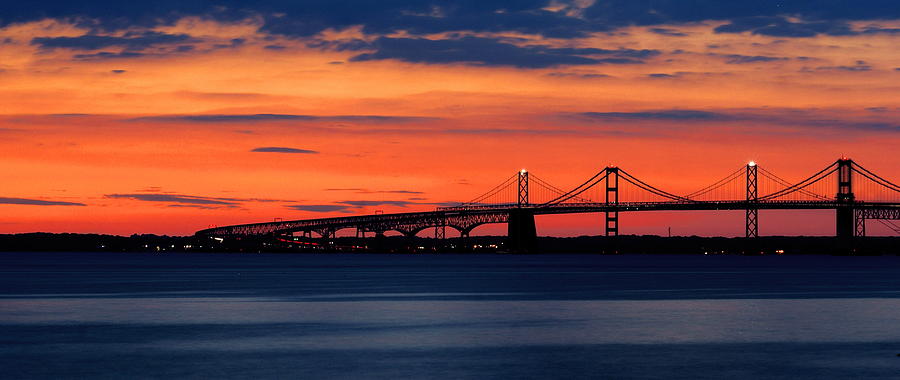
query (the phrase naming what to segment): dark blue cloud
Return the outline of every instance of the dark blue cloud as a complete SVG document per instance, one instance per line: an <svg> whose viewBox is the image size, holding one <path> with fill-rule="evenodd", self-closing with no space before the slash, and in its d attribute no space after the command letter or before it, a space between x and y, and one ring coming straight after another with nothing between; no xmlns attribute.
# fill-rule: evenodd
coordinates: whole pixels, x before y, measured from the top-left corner
<svg viewBox="0 0 900 380"><path fill-rule="evenodd" d="M822 34L836 36L845 36L858 34L845 21L839 20L811 21L791 21L784 17L759 17L755 18L748 18L738 19L714 29L716 33L738 33L749 32L753 34L763 35L777 37L812 37Z"/></svg>
<svg viewBox="0 0 900 380"><path fill-rule="evenodd" d="M77 54L72 57L77 60L88 61L95 60L118 59L136 58L143 57L145 54L137 52L131 52L127 51L119 52L108 52L104 51L102 52L87 54Z"/></svg>
<svg viewBox="0 0 900 380"><path fill-rule="evenodd" d="M251 150L251 152L275 153L298 154L318 154L318 151L285 147L259 147Z"/></svg>
<svg viewBox="0 0 900 380"><path fill-rule="evenodd" d="M786 61L790 58L785 57L759 56L761 55L752 56L736 54L712 54L710 55L722 57L726 59L726 63L731 64L739 64L760 63L780 61Z"/></svg>
<svg viewBox="0 0 900 380"><path fill-rule="evenodd" d="M16 198L0 197L0 204L17 205L24 205L47 206L87 206L84 204L75 202L53 201L38 200L34 199Z"/></svg>
<svg viewBox="0 0 900 380"><path fill-rule="evenodd" d="M338 211L343 212L350 212L349 210L353 206L343 205L288 205L284 207L299 211L318 212L334 212Z"/></svg>
<svg viewBox="0 0 900 380"><path fill-rule="evenodd" d="M834 71L857 72L866 72L872 70L872 66L864 61L856 61L854 65L821 66L815 68L815 71Z"/></svg>
<svg viewBox="0 0 900 380"><path fill-rule="evenodd" d="M164 194L144 193L142 194L109 194L105 195L106 198L119 199L129 199L150 202L159 202L179 204L211 205L224 206L234 206L238 205L237 199L223 198L216 198L197 196L173 194Z"/></svg>
<svg viewBox="0 0 900 380"><path fill-rule="evenodd" d="M393 206L406 207L411 204L415 204L414 202L394 200L351 200L349 201L342 201L337 203L339 203L356 207L379 206L386 205Z"/></svg>
<svg viewBox="0 0 900 380"><path fill-rule="evenodd" d="M286 205L285 207L295 210L313 212L336 212L351 213L354 209L358 209L363 207L382 206L388 206L407 207L411 205L444 206L458 206L459 202L414 202L417 200L423 200L426 198L409 198L409 200L359 200L341 201L336 204L300 205Z"/></svg>
<svg viewBox="0 0 900 380"><path fill-rule="evenodd" d="M900 34L900 29L894 28L883 28L876 26L868 26L859 30L852 28L848 21L853 19L844 18L812 19L791 20L783 16L761 16L763 17L740 18L731 21L714 29L716 33L740 33L749 32L753 34L777 37L792 37L796 38L813 37L818 35L845 36L883 34ZM896 14L890 18L900 17Z"/></svg>
<svg viewBox="0 0 900 380"><path fill-rule="evenodd" d="M185 34L170 34L155 32L145 32L141 33L129 33L121 37L94 35L87 35L75 37L37 37L32 39L31 44L36 45L43 49L51 49L62 48L78 50L96 50L105 49L111 47L118 47L133 51L139 51L157 45L176 44L188 42L197 41L195 38Z"/></svg>
<svg viewBox="0 0 900 380"><path fill-rule="evenodd" d="M585 12L585 17L592 20L603 20L611 23L645 25L674 24L714 20L736 20L738 25L752 24L758 27L765 27L777 22L770 19L777 17L783 19L787 16L811 22L826 21L869 20L892 19L900 18L900 10L894 0L870 0L866 1L844 0L812 1L792 0L764 0L742 1L700 0L683 1L661 0L609 0L597 2ZM824 28L821 26L814 26L811 28Z"/></svg>
<svg viewBox="0 0 900 380"><path fill-rule="evenodd" d="M573 114L565 114L561 116L594 122L612 122L623 123L646 122L689 122L693 123L710 122L752 122L758 124L812 128L824 128L836 130L857 130L875 132L900 132L900 124L896 123L890 114L886 114L878 118L873 119L869 118L862 119L846 118L842 110L834 110L830 112L819 109L808 110L804 109L748 109L715 111L693 110L682 110L655 110L632 112L585 112Z"/></svg>
<svg viewBox="0 0 900 380"><path fill-rule="evenodd" d="M557 72L552 72L554 73L545 74L550 77L565 78L593 79L604 78L610 78L611 76L606 74L594 73L579 73Z"/></svg>
<svg viewBox="0 0 900 380"><path fill-rule="evenodd" d="M370 115L347 115L327 116L284 114L212 114L208 115L179 115L149 116L130 119L128 121L172 122L215 123L239 123L285 121L326 121L372 123L391 123L422 122L438 120L438 118L427 117Z"/></svg>
<svg viewBox="0 0 900 380"><path fill-rule="evenodd" d="M345 191L363 194L374 194L378 193L395 194L424 194L420 191L402 190L371 190L363 188L328 188L324 191Z"/></svg>
<svg viewBox="0 0 900 380"><path fill-rule="evenodd" d="M153 187L143 190L137 190L142 193L122 194L109 194L105 195L106 198L115 199L128 199L149 202L169 203L171 208L181 204L181 207L187 207L191 205L196 205L208 207L236 207L245 202L262 202L266 203L277 202L295 202L290 200L271 199L261 198L241 198L217 197L190 195L170 193L160 193L161 189L157 187Z"/></svg>
<svg viewBox="0 0 900 380"><path fill-rule="evenodd" d="M522 68L542 68L563 65L628 64L641 64L643 59L660 54L655 50L643 50L621 49L614 50L590 48L554 48L543 45L530 45L520 46L490 38L466 37L455 39L434 40L421 38L396 38L380 37L373 44L375 52L362 54L352 57L350 61L363 61L393 59L409 62L438 64L463 63L487 66L510 66Z"/></svg>
<svg viewBox="0 0 900 380"><path fill-rule="evenodd" d="M687 36L688 34L674 30L676 29L664 28L657 27L655 28L651 28L650 31L657 34L668 36L680 37Z"/></svg>
<svg viewBox="0 0 900 380"><path fill-rule="evenodd" d="M407 207L411 205L416 206L454 206L460 204L457 202L416 202L408 200L350 200L346 201L337 202L338 204L347 205L355 208L377 206L388 206Z"/></svg>
<svg viewBox="0 0 900 380"><path fill-rule="evenodd" d="M685 120L732 120L733 116L720 113L706 111L692 110L657 110L653 111L629 112L585 112L577 114L583 117L598 120L674 120L678 121Z"/></svg>
<svg viewBox="0 0 900 380"><path fill-rule="evenodd" d="M847 22L857 20L887 20L900 18L900 9L895 0L830 0L826 1L774 0L734 1L710 0L675 1L671 0L600 0L581 12L567 15L567 11L577 11L570 0L556 2L566 8L561 12L546 11L549 0L461 0L453 1L431 0L254 0L163 0L128 2L116 0L73 1L69 0L47 0L43 1L5 1L0 4L0 26L14 22L32 21L48 17L69 19L96 30L113 30L171 24L180 17L195 16L225 21L231 21L261 16L263 32L294 37L310 37L326 29L360 25L366 33L379 35L397 31L406 31L414 35L459 31L492 32L518 32L558 38L571 38L632 25L658 26L683 24L711 20L725 20L730 22L718 31L725 33L740 33L747 32L772 36L801 37L819 34L840 35L861 32L850 30ZM889 32L876 29L869 33ZM662 28L664 35L670 29Z"/></svg>
<svg viewBox="0 0 900 380"><path fill-rule="evenodd" d="M132 119L134 121L157 121L164 122L168 121L185 122L213 123L232 122L255 122L296 120L305 121L316 120L318 117L306 115L274 114L233 114L229 115L221 114L213 115L187 115L165 116L155 116L143 117Z"/></svg>

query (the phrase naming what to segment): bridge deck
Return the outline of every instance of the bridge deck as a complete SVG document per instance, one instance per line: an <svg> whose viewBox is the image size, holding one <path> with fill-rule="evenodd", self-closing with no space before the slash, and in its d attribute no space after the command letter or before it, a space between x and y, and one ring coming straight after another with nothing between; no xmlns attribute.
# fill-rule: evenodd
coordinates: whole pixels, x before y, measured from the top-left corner
<svg viewBox="0 0 900 380"><path fill-rule="evenodd" d="M833 209L846 208L851 205L834 201L770 201L758 202L736 201L714 201L710 202L624 202L616 204L598 203L573 203L548 206L540 205L501 205L454 207L440 208L434 211L367 215L246 224L206 229L197 232L197 236L241 236L264 235L302 231L315 231L321 234L327 234L343 228L357 228L363 231L381 232L395 230L407 234L413 234L426 228L445 226L453 228L465 233L480 225L490 223L504 223L508 221L510 212L526 210L536 215L552 214L611 212L714 210L745 210L749 208L762 210L811 209ZM861 210L872 210L868 213L875 217L900 218L900 203L864 202L854 202L851 207Z"/></svg>

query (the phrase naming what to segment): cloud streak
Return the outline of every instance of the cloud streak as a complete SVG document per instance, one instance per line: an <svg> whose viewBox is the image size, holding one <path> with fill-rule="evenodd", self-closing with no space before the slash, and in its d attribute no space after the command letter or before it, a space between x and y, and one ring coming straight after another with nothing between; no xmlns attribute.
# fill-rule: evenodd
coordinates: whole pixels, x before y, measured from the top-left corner
<svg viewBox="0 0 900 380"><path fill-rule="evenodd" d="M287 208L299 211L303 211L320 213L331 212L351 212L349 209L353 206L345 205L286 205Z"/></svg>
<svg viewBox="0 0 900 380"><path fill-rule="evenodd" d="M109 194L105 195L106 198L115 199L129 199L148 202L159 202L179 204L209 205L224 206L236 206L239 204L235 199L223 198L215 198L189 195L169 194L146 193L140 194Z"/></svg>
<svg viewBox="0 0 900 380"><path fill-rule="evenodd" d="M198 40L186 34L169 34L157 32L145 32L141 33L129 33L122 37L95 35L86 35L75 37L36 37L31 40L31 44L38 46L43 49L54 49L61 48L77 50L98 50L113 47L118 47L133 51L143 50L157 45L174 44L197 41Z"/></svg>
<svg viewBox="0 0 900 380"><path fill-rule="evenodd" d="M13 205L22 205L45 206L87 206L83 203L74 202L56 201L50 201L34 199L18 198L0 197L0 204Z"/></svg>
<svg viewBox="0 0 900 380"><path fill-rule="evenodd" d="M251 152L273 153L294 154L318 154L318 151L302 149L293 148L285 147L259 147L251 150Z"/></svg>
<svg viewBox="0 0 900 380"><path fill-rule="evenodd" d="M363 115L338 115L332 116L285 114L203 114L201 115L168 115L146 116L128 119L126 121L139 122L170 122L205 123L254 123L277 122L294 121L307 122L320 121L343 122L374 123L401 123L424 122L439 120L439 118L431 117L405 116Z"/></svg>
<svg viewBox="0 0 900 380"><path fill-rule="evenodd" d="M631 64L642 64L645 59L658 55L660 51L652 50L577 48L556 48L544 45L525 45L521 46L491 38L473 37L469 36L456 39L435 40L422 38L396 38L380 37L372 44L376 52L360 54L350 58L352 62L393 59L414 63L439 64L461 63L482 66L509 66L521 68L542 68L566 65Z"/></svg>
<svg viewBox="0 0 900 380"><path fill-rule="evenodd" d="M752 122L758 124L767 124L775 126L786 126L860 130L874 132L900 132L900 126L890 114L878 119L855 119L844 116L837 110L830 112L819 110L776 109L751 109L715 111L675 109L673 110L655 110L632 112L585 112L573 114L563 114L563 116L584 121L599 122L632 123L643 123L650 122L659 123L682 122L701 123L708 124L716 122Z"/></svg>

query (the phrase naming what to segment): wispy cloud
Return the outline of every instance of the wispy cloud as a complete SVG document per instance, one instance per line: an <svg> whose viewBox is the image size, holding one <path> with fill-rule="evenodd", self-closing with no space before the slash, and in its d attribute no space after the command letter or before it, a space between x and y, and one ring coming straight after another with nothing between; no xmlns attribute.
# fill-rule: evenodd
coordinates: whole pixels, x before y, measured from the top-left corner
<svg viewBox="0 0 900 380"><path fill-rule="evenodd" d="M642 64L645 59L658 55L659 51L651 50L580 48L559 48L542 45L525 45L521 46L497 39L467 36L455 39L436 40L424 38L398 38L380 37L372 44L376 52L360 54L352 57L350 61L365 61L391 59L417 63L440 64L460 63L482 66L510 66L522 68L542 68L566 65L631 64Z"/></svg>
<svg viewBox="0 0 900 380"><path fill-rule="evenodd" d="M684 37L689 35L674 29L668 28L657 27L648 29L653 33L667 36L680 37Z"/></svg>
<svg viewBox="0 0 900 380"><path fill-rule="evenodd" d="M583 112L576 115L591 119L602 120L731 120L735 118L727 114L706 111L694 110L683 110L676 109L672 110L658 110L634 112Z"/></svg>
<svg viewBox="0 0 900 380"><path fill-rule="evenodd" d="M87 206L83 203L74 202L56 201L51 201L35 199L18 198L0 197L0 204L17 205L51 206Z"/></svg>
<svg viewBox="0 0 900 380"><path fill-rule="evenodd" d="M106 198L117 199L129 199L150 202L158 202L182 204L214 205L225 206L236 206L239 204L235 199L225 198L215 198L189 195L169 194L147 193L141 193L139 194L109 194L105 195Z"/></svg>
<svg viewBox="0 0 900 380"><path fill-rule="evenodd" d="M832 71L855 72L865 72L872 71L872 66L866 62L860 60L856 61L854 65L845 65L823 66L816 67L815 70L805 67L800 70L806 72L815 71Z"/></svg>
<svg viewBox="0 0 900 380"><path fill-rule="evenodd" d="M145 122L179 122L202 123L241 123L295 121L324 121L370 123L399 123L422 122L439 120L439 118L429 117L405 116L365 115L337 115L331 116L287 114L202 114L198 115L169 115L147 116L128 119L128 121Z"/></svg>
<svg viewBox="0 0 900 380"><path fill-rule="evenodd" d="M130 32L123 36L86 35L74 37L37 37L32 39L31 43L45 49L51 49L62 48L78 50L97 50L112 47L121 47L130 50L142 50L156 45L167 44L175 44L187 42L196 41L197 39L185 34L169 34L157 32L146 32L138 33Z"/></svg>
<svg viewBox="0 0 900 380"><path fill-rule="evenodd" d="M285 147L259 147L251 150L251 152L273 153L296 154L318 154L318 151L302 149L293 148Z"/></svg>
<svg viewBox="0 0 900 380"><path fill-rule="evenodd" d="M426 198L416 197L405 200L348 200L335 202L331 204L318 204L306 205L296 204L286 205L287 208L299 211L322 213L332 212L351 213L358 209L366 207L387 206L406 208L412 206L454 206L460 204L457 202L420 202ZM357 190L355 189L335 189L338 190Z"/></svg>
<svg viewBox="0 0 900 380"><path fill-rule="evenodd" d="M757 55L726 54L708 54L711 56L724 58L727 64L740 64L763 63L785 61L791 60L787 57L781 57Z"/></svg>
<svg viewBox="0 0 900 380"><path fill-rule="evenodd" d="M592 122L640 123L655 122L663 123L682 122L701 123L724 122L750 122L775 126L828 128L835 129L851 129L878 132L900 132L900 123L896 123L892 115L884 112L869 113L868 117L858 117L848 116L839 110L774 109L765 108L758 109L720 110L713 111L676 109L672 110L654 110L631 112L586 112L571 114L565 114L561 116Z"/></svg>
<svg viewBox="0 0 900 380"><path fill-rule="evenodd" d="M290 205L284 206L294 210L312 212L350 212L349 209L353 206L345 205L335 205Z"/></svg>
<svg viewBox="0 0 900 380"><path fill-rule="evenodd" d="M404 190L372 190L361 188L328 188L324 191L344 191L357 193L362 194L424 194L420 191Z"/></svg>
<svg viewBox="0 0 900 380"><path fill-rule="evenodd" d="M351 200L347 201L342 201L337 203L339 203L357 207L378 206L387 205L393 206L406 207L414 202L399 200Z"/></svg>

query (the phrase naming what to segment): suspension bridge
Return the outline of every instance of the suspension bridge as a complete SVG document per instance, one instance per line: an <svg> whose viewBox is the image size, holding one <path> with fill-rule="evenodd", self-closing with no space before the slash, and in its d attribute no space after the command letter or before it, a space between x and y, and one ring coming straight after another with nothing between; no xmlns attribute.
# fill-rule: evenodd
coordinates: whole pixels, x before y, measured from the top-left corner
<svg viewBox="0 0 900 380"><path fill-rule="evenodd" d="M611 166L604 168L574 188L564 190L523 169L480 196L452 207L440 207L432 211L366 215L246 224L212 228L198 231L196 235L228 239L254 236L291 237L298 233L310 239L314 233L325 239L334 238L340 229L355 229L357 237L365 237L369 234L383 236L386 231L397 231L407 236L414 236L426 229L434 228L436 238L445 238L447 228L456 229L462 237L467 237L473 229L484 224L507 223L509 249L513 251L530 251L536 239L535 215L581 213L603 213L604 234L615 237L619 232L619 214L625 212L699 210L743 210L745 214L745 237L758 237L759 210L834 209L835 213L836 236L846 238L866 236L867 221L877 221L900 235L900 186L869 170L850 159L842 158L798 182L790 182L751 161L719 180L688 194L676 194L644 181L622 168Z"/></svg>

